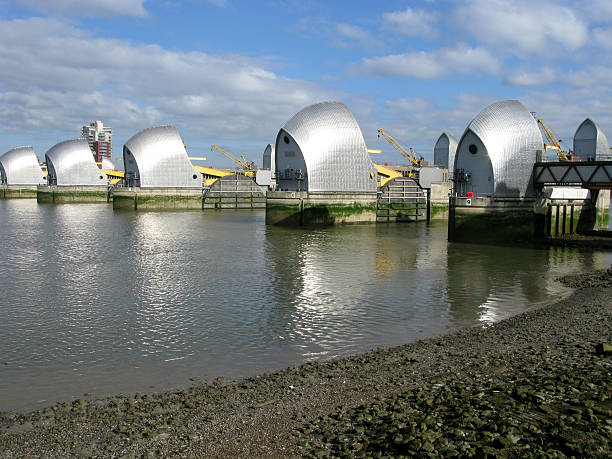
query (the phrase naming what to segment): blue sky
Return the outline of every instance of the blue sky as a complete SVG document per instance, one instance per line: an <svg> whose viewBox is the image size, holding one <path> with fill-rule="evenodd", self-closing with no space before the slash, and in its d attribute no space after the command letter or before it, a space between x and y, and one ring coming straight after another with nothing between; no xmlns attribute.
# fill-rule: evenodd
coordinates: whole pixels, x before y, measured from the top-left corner
<svg viewBox="0 0 612 459"><path fill-rule="evenodd" d="M560 1L493 0L388 2L296 0L99 0L90 3L79 0L0 0L0 152L22 145L33 145L39 157L59 141L78 136L81 126L99 118L114 129L114 156L120 156L123 143L139 130L158 124L176 124L192 156L208 156L207 164L227 168L234 164L209 148L212 142L259 163L267 143L273 143L280 127L302 107L325 100L340 100L347 104L359 122L368 146L384 150L378 160L400 165L404 158L375 133L381 126L406 147L413 146L420 155L432 160L434 143L444 130L459 138L470 120L489 104L502 99L519 99L529 110L537 112L570 149L575 130L585 117L591 117L612 137L612 0Z"/></svg>

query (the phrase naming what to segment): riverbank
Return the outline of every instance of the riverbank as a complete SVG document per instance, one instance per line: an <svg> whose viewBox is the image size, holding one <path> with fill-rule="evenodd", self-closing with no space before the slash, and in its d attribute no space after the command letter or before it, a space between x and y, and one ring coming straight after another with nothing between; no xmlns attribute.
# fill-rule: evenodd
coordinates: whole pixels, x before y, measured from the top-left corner
<svg viewBox="0 0 612 459"><path fill-rule="evenodd" d="M553 305L522 314L486 328L472 328L454 334L328 362L307 364L229 384L219 380L183 391L160 394L140 394L92 400L76 400L24 415L0 414L0 457L130 456L165 455L217 457L272 457L334 455L407 455L422 456L496 454L504 456L533 455L540 452L593 457L610 455L612 432L612 356L596 353L596 345L612 341L612 269L587 276L572 276L564 280L576 293Z"/></svg>

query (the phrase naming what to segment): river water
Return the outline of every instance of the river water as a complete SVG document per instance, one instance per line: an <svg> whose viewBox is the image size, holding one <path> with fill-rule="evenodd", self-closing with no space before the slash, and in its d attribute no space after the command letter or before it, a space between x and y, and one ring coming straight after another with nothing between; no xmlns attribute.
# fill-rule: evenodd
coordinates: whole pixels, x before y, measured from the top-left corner
<svg viewBox="0 0 612 459"><path fill-rule="evenodd" d="M376 347L400 344L466 327L486 325L569 293L554 278L560 275L606 268L612 261L611 253L557 248L516 248L447 243L445 223L370 225L317 229L291 229L265 226L265 211L119 212L104 204L42 205L33 200L0 200L0 410L26 410L77 397L178 388L222 376L230 380L317 359L325 359L366 351Z"/></svg>

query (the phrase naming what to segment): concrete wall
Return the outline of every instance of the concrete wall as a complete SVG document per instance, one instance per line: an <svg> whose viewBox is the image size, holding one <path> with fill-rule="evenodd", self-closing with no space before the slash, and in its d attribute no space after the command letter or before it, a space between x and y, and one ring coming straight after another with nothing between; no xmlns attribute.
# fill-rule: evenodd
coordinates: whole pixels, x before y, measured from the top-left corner
<svg viewBox="0 0 612 459"><path fill-rule="evenodd" d="M430 220L438 219L441 220L449 218L449 198L452 188L452 183L447 181L446 182L436 183L431 183L430 193L429 210Z"/></svg>
<svg viewBox="0 0 612 459"><path fill-rule="evenodd" d="M462 242L493 243L507 243L531 241L537 233L537 219L535 215L535 199L507 198L474 198L450 197L448 232L449 241Z"/></svg>
<svg viewBox="0 0 612 459"><path fill-rule="evenodd" d="M32 199L37 197L37 185L0 185L0 199Z"/></svg>
<svg viewBox="0 0 612 459"><path fill-rule="evenodd" d="M113 209L145 210L184 209L202 209L202 190L198 188L167 187L163 188L148 188L117 188L113 190L112 195Z"/></svg>
<svg viewBox="0 0 612 459"><path fill-rule="evenodd" d="M109 194L107 186L82 185L83 186L63 186L59 185L49 186L41 185L37 187L37 201L51 203L81 203L108 202L109 198Z"/></svg>
<svg viewBox="0 0 612 459"><path fill-rule="evenodd" d="M610 209L611 195L612 191L608 190L599 190L598 195L596 198L596 214L595 229L600 231L605 230L609 230L610 218Z"/></svg>
<svg viewBox="0 0 612 459"><path fill-rule="evenodd" d="M526 198L474 198L452 197L450 201L448 235L450 241L488 243L507 243L528 242L551 238L557 238L572 234L591 231L609 223L604 212L598 208L605 205L605 200L553 199L543 197L538 199ZM597 214L601 214L600 220Z"/></svg>
<svg viewBox="0 0 612 459"><path fill-rule="evenodd" d="M341 224L376 223L376 193L347 193L343 192L331 193L319 193L278 191L268 193L266 203L266 223L272 225L303 226L321 226Z"/></svg>

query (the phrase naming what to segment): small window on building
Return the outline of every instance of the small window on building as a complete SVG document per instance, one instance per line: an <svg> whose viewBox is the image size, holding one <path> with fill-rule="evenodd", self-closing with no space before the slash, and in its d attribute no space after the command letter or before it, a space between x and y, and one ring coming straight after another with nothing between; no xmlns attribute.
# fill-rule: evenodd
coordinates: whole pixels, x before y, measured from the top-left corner
<svg viewBox="0 0 612 459"><path fill-rule="evenodd" d="M193 179L197 179L197 175L195 174L193 174Z"/></svg>
<svg viewBox="0 0 612 459"><path fill-rule="evenodd" d="M476 154L478 150L477 146L474 144L470 144L468 148L468 149L471 154Z"/></svg>
<svg viewBox="0 0 612 459"><path fill-rule="evenodd" d="M289 144L290 142L290 140L288 136L284 136L284 138L283 139L286 144Z"/></svg>

